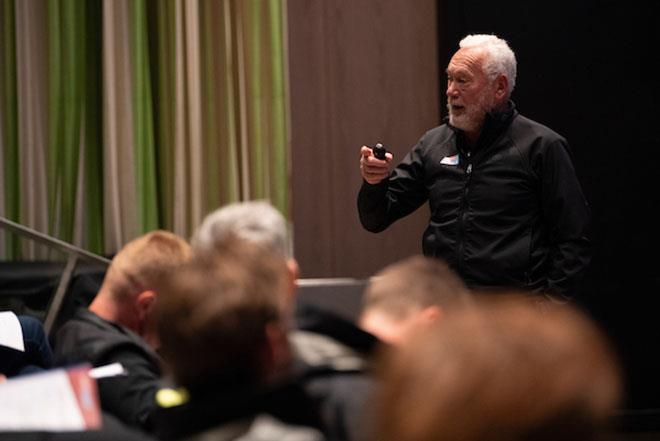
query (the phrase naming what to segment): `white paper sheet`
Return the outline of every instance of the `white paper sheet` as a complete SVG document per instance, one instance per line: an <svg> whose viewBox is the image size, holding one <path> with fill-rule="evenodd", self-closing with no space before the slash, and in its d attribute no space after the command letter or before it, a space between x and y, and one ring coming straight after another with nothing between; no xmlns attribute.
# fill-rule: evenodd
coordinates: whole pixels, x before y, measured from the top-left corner
<svg viewBox="0 0 660 441"><path fill-rule="evenodd" d="M0 345L14 349L23 352L25 351L24 346L23 335L21 326L17 316L12 312L8 311L0 312Z"/></svg>
<svg viewBox="0 0 660 441"><path fill-rule="evenodd" d="M62 369L46 371L42 373L13 378L0 385L0 431L32 431L36 430L51 431L74 431L98 428L101 424L101 416L96 383L89 375L89 367L78 367L66 370Z"/></svg>

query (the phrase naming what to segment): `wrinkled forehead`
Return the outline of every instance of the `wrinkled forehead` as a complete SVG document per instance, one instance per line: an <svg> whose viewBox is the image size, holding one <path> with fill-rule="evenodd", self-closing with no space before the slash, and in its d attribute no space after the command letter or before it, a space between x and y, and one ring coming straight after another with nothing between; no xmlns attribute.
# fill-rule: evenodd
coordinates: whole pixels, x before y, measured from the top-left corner
<svg viewBox="0 0 660 441"><path fill-rule="evenodd" d="M447 68L447 73L454 74L460 72L465 72L473 74L483 73L483 68L486 57L486 51L481 48L460 48L451 59Z"/></svg>

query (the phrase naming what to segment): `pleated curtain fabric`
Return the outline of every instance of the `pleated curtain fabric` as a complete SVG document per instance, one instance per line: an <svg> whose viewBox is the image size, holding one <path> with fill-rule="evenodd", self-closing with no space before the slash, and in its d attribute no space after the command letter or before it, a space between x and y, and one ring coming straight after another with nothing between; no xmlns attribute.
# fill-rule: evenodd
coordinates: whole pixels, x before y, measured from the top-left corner
<svg viewBox="0 0 660 441"><path fill-rule="evenodd" d="M207 213L231 201L266 198L289 217L290 173L286 55L285 0L0 0L0 152L1 170L0 215L101 254L111 255L130 239L158 227L189 237ZM27 241L19 241L12 235L0 231L0 258L29 259L53 257Z"/></svg>
<svg viewBox="0 0 660 441"><path fill-rule="evenodd" d="M0 194L0 214L11 219L18 219L20 207L19 172L18 147L16 49L16 15L14 3L3 0L0 4L0 158L2 162L0 169L0 175L2 187ZM0 253L5 252L10 256L16 256L20 253L19 244L14 236L3 234L0 230Z"/></svg>

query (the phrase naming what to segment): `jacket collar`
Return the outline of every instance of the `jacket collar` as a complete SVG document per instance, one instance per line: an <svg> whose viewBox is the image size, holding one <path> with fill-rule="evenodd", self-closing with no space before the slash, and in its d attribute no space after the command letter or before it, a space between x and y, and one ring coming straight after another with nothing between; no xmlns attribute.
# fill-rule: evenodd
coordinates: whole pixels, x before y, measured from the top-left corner
<svg viewBox="0 0 660 441"><path fill-rule="evenodd" d="M117 323L106 320L87 308L83 307L79 307L75 313L74 318L92 324L96 327L104 332L105 337L97 343L102 347L113 348L113 344L116 344L117 342L124 343L128 340L144 351L154 364L160 366L162 361L159 353L153 348L140 336L131 330Z"/></svg>

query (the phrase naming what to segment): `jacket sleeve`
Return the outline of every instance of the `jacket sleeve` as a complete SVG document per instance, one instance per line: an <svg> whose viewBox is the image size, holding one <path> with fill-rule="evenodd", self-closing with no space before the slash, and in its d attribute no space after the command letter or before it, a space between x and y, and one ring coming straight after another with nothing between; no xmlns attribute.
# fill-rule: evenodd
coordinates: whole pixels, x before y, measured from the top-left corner
<svg viewBox="0 0 660 441"><path fill-rule="evenodd" d="M424 183L423 150L423 138L404 158L395 168L386 179L375 185L363 181L358 197L358 211L361 224L368 231L376 233L384 230L395 221L411 213L421 206L428 198L428 191Z"/></svg>
<svg viewBox="0 0 660 441"><path fill-rule="evenodd" d="M549 251L547 266L547 289L549 293L559 294L564 297L572 297L579 281L591 259L591 245L588 235L590 216L590 209L576 175L569 152L567 143L562 138L549 144L537 158L535 168L541 177L541 207L544 227L548 241Z"/></svg>
<svg viewBox="0 0 660 441"><path fill-rule="evenodd" d="M103 357L102 365L118 362L124 367L126 374L120 376L105 378L98 381L100 399L103 408L130 426L137 427L147 431L151 429L151 418L156 407L155 394L163 386L160 375L160 368L138 348L124 345L116 348Z"/></svg>

